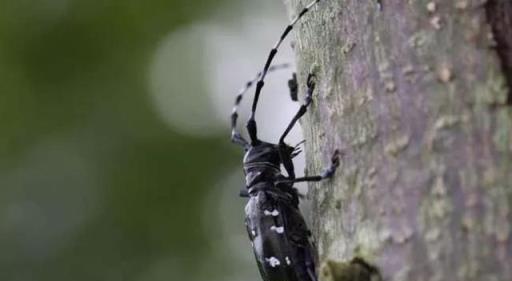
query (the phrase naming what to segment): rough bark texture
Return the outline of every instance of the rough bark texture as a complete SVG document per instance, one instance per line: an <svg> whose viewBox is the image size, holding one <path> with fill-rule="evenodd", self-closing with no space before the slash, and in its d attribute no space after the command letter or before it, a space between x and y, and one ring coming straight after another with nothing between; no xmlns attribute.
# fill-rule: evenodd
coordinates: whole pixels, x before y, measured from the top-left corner
<svg viewBox="0 0 512 281"><path fill-rule="evenodd" d="M313 231L316 236L323 273L337 261L348 261L358 256L378 269L384 280L512 280L512 113L509 87L511 80L512 6L510 0L475 1L467 0L382 0L381 11L376 0L326 0L321 2L297 25L295 45L298 62L299 81L303 93L306 73L311 70L316 74L318 85L313 104L303 123L307 152L307 169L313 173L322 169L334 149L339 148L344 154L340 168L332 181L311 185L310 194L313 201ZM292 17L311 0L286 0L286 4Z"/></svg>

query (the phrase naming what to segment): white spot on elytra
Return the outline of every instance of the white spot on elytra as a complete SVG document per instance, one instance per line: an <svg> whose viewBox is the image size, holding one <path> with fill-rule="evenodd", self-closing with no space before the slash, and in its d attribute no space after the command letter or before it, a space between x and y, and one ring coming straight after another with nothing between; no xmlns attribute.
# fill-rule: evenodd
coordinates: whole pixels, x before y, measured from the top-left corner
<svg viewBox="0 0 512 281"><path fill-rule="evenodd" d="M284 227L282 226L280 227L272 226L271 225L270 230L272 230L280 234L284 233Z"/></svg>
<svg viewBox="0 0 512 281"><path fill-rule="evenodd" d="M291 261L288 256L285 257L286 263L287 265L291 265Z"/></svg>
<svg viewBox="0 0 512 281"><path fill-rule="evenodd" d="M281 264L279 260L278 259L274 257L269 257L271 258L265 258L265 260L269 263L271 267L275 267L280 265Z"/></svg>
<svg viewBox="0 0 512 281"><path fill-rule="evenodd" d="M256 231L254 230L251 231L252 236L256 237L254 236L256 236Z"/></svg>
<svg viewBox="0 0 512 281"><path fill-rule="evenodd" d="M269 216L277 216L279 215L279 211L278 211L274 209L275 210L270 211L266 210L264 210L264 215Z"/></svg>

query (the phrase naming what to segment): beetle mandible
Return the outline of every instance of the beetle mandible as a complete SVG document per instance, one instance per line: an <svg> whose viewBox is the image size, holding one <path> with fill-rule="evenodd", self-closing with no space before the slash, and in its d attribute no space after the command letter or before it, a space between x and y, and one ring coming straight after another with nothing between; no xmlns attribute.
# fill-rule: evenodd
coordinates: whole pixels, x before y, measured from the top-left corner
<svg viewBox="0 0 512 281"><path fill-rule="evenodd" d="M338 151L334 152L329 166L321 175L300 177L296 178L292 159L300 153L298 146L292 147L285 143L285 138L296 123L305 113L312 101L312 97L315 87L315 78L313 74L309 74L307 78L307 90L304 101L280 138L277 144L261 141L257 136L257 125L255 119L256 108L265 77L268 72L284 67L285 65L270 66L280 45L293 28L294 24L316 4L321 0L316 0L307 5L285 29L279 40L271 50L263 69L254 80L249 81L236 97L235 104L231 117L232 132L231 137L232 142L242 145L246 153L243 160L243 166L246 177L246 189L241 192L241 196L249 198L245 211L246 215L245 220L248 234L251 242L258 267L264 281L317 281L315 265L316 253L311 241L311 234L298 207L299 203L299 193L292 185L297 182L310 181L318 181L332 177L339 163ZM246 126L250 138L249 142L237 131L236 126L238 116L237 109L242 99L243 95L255 82L256 87L251 114ZM292 96L296 95L297 83L295 78L289 81L289 85ZM282 175L280 168L282 164L288 176Z"/></svg>

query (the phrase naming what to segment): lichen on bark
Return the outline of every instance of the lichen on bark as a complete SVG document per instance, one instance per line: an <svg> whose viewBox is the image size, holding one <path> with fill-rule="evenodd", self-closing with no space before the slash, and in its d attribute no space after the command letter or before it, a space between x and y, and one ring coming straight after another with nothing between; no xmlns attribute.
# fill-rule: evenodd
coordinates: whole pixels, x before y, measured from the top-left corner
<svg viewBox="0 0 512 281"><path fill-rule="evenodd" d="M480 0L407 0L384 0L380 9L375 0L320 1L295 29L295 48L297 56L299 82L303 81L309 71L314 71L317 78L317 89L312 107L302 123L306 142L307 171L320 171L335 148L343 152L342 163L333 180L310 185L310 196L313 202L313 232L317 240L320 262L350 260L357 256L378 268L384 280L512 280L512 209L512 113L509 94L510 69L497 49L496 36L502 42L509 42L510 33L494 36L496 31L489 5ZM286 0L290 18L310 0ZM511 5L503 4L504 9L511 9ZM499 4L507 0L492 0ZM300 91L305 92L303 82Z"/></svg>

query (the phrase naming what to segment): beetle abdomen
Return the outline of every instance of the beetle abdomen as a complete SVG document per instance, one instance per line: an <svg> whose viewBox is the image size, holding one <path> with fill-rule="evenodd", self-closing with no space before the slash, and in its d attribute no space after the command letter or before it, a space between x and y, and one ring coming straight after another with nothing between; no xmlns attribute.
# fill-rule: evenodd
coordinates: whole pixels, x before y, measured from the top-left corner
<svg viewBox="0 0 512 281"><path fill-rule="evenodd" d="M246 223L247 229L253 248L260 272L264 281L315 281L315 270L313 248L309 240L309 232L306 226L303 218L298 209L289 202L285 201L279 196L274 196L274 192L260 191L250 198L246 206Z"/></svg>

